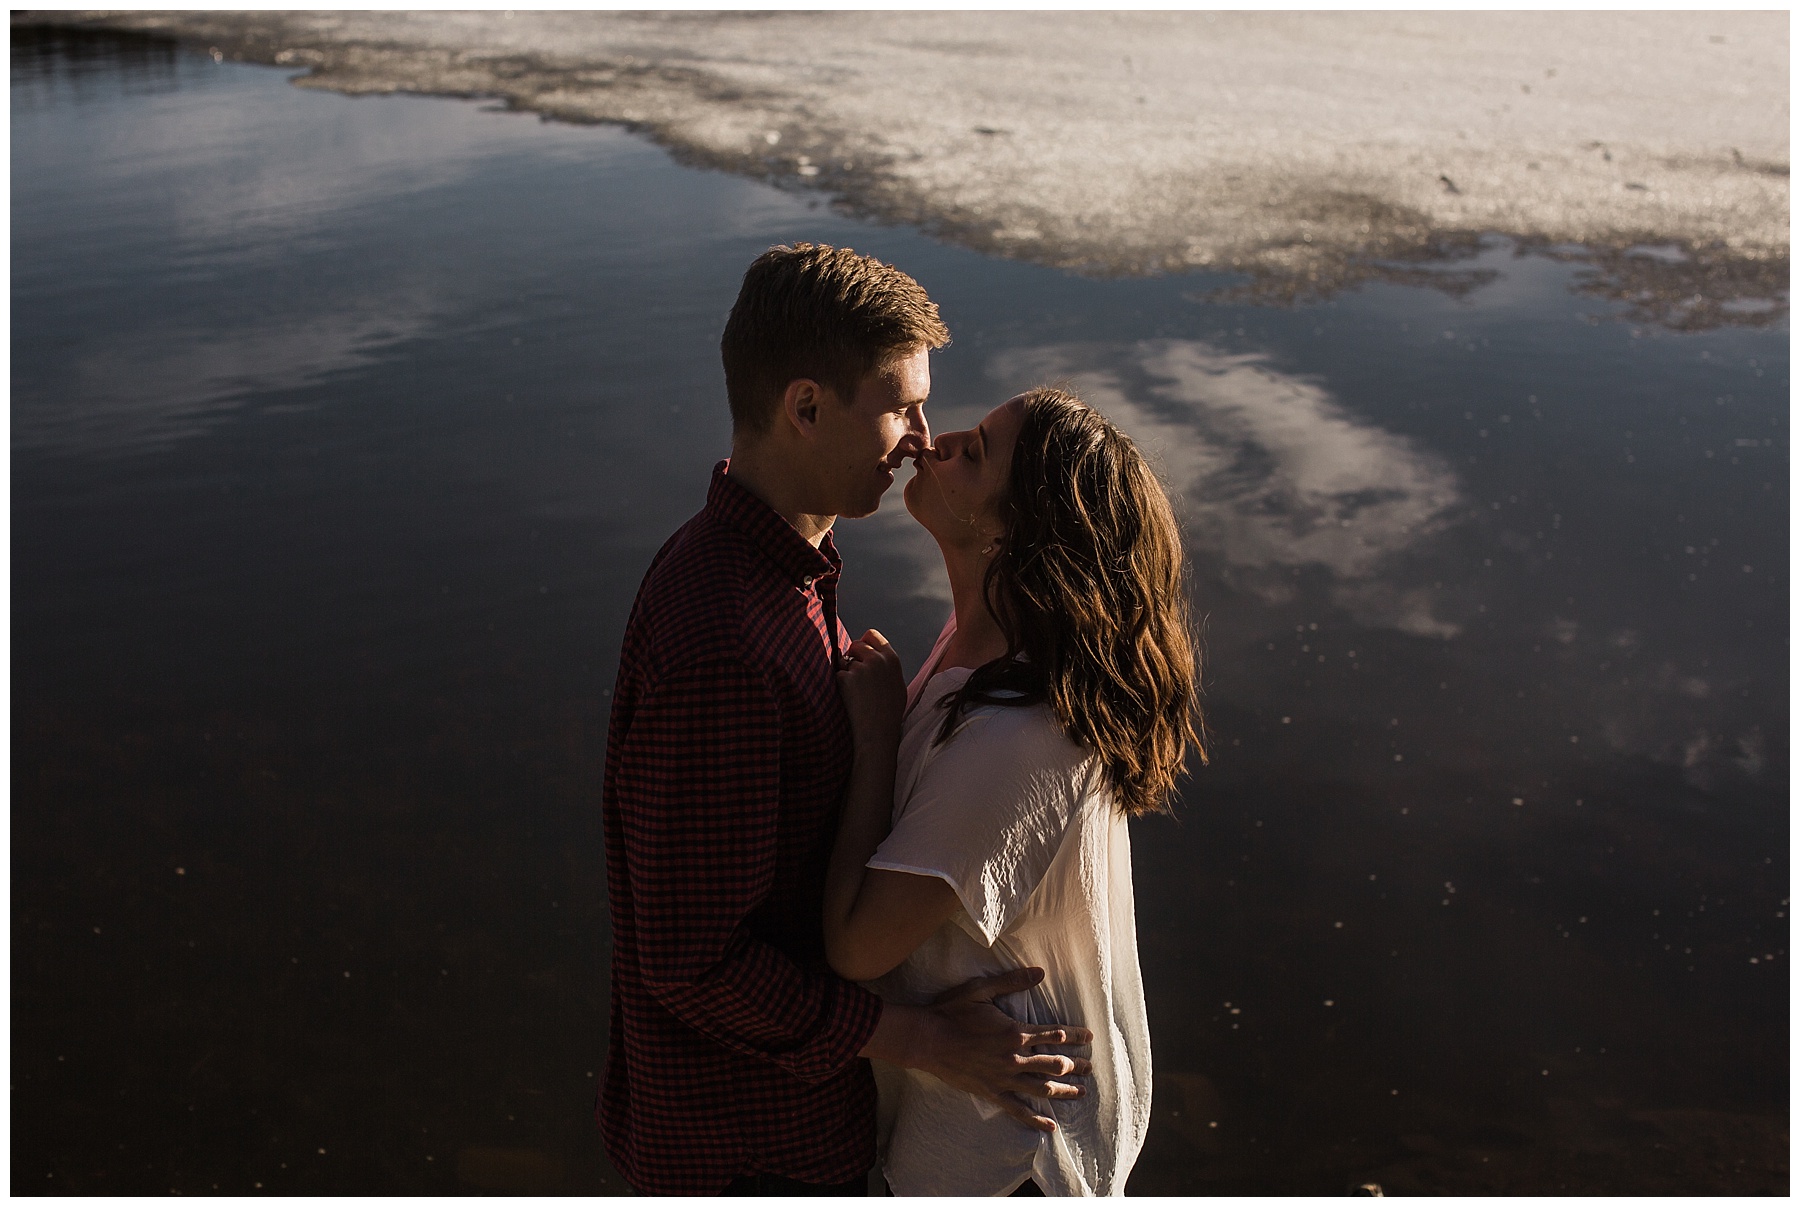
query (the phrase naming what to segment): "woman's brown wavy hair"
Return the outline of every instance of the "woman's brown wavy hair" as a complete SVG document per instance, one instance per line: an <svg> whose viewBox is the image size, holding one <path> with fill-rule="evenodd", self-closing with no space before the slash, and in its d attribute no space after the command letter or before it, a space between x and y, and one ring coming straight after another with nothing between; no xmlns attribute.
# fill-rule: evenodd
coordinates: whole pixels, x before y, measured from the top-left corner
<svg viewBox="0 0 1800 1207"><path fill-rule="evenodd" d="M988 602L1008 643L1007 654L976 669L963 686L944 701L948 712L937 741L946 741L968 708L982 704L1019 707L1047 701L1068 737L1096 751L1121 812L1131 816L1166 810L1190 742L1206 761L1197 691L1197 648L1190 629L1179 529L1165 491L1132 440L1070 392L1045 386L1025 393L1021 424L999 508L1005 530L985 574Z"/></svg>

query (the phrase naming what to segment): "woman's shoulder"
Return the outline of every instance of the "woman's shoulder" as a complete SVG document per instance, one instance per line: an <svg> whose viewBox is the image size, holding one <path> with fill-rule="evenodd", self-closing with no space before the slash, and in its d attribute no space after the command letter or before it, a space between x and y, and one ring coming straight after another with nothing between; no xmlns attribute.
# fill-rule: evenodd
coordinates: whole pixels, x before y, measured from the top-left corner
<svg viewBox="0 0 1800 1207"><path fill-rule="evenodd" d="M997 770L1002 768L1030 771L1056 771L1076 775L1093 760L1093 751L1069 737L1049 703L1041 701L1028 704L983 703L970 707L939 753L939 760L959 764L977 764Z"/></svg>

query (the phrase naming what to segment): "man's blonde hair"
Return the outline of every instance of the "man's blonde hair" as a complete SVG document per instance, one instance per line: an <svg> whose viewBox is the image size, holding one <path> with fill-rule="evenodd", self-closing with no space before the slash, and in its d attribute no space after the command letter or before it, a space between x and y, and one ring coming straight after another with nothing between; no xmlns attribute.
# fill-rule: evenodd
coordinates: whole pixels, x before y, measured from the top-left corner
<svg viewBox="0 0 1800 1207"><path fill-rule="evenodd" d="M923 288L905 272L849 249L803 243L772 247L749 266L720 342L728 397L736 433L759 434L769 429L788 383L808 377L835 391L847 405L864 377L889 356L921 348L934 349L949 343L949 332Z"/></svg>

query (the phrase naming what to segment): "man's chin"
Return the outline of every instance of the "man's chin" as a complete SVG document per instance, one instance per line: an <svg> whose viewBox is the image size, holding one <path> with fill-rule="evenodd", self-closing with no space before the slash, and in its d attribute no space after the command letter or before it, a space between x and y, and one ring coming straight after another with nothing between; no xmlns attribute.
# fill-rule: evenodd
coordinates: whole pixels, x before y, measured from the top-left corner
<svg viewBox="0 0 1800 1207"><path fill-rule="evenodd" d="M845 518L863 518L873 514L879 509L882 498L894 482L894 475L890 472L877 476L877 482L860 498L853 501L847 501L837 514Z"/></svg>
<svg viewBox="0 0 1800 1207"><path fill-rule="evenodd" d="M875 513L878 509L880 504L880 496L878 495L872 499L860 501L853 506L846 506L837 513L841 518L856 519L864 518Z"/></svg>

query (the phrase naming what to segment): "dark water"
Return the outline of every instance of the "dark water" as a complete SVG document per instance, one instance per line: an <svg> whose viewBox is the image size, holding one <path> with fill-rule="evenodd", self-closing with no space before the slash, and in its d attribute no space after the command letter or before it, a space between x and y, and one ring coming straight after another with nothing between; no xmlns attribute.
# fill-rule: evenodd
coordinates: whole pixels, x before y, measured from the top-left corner
<svg viewBox="0 0 1800 1207"><path fill-rule="evenodd" d="M1213 763L1193 777L1177 819L1136 827L1140 927L1157 1062L1157 1114L1134 1193L1336 1193L1372 1177L1394 1192L1784 1193L1787 1186L1788 332L1668 333L1576 293L1576 269L1494 242L1474 265L1500 275L1469 295L1383 285L1291 310L1208 303L1227 278L1081 279L850 221L809 197L682 167L637 137L423 98L347 99L156 42L75 41L14 31L12 105L13 1189L16 1193L618 1191L589 1117L605 1037L607 936L598 805L605 714L625 612L654 548L696 508L729 435L715 341L745 263L774 241L842 242L902 264L938 298L956 341L934 359L933 425L959 428L1025 383L1066 375L1153 451L1182 503L1206 629ZM894 495L877 518L841 525L847 621L881 625L916 662L946 612L934 559Z"/></svg>

